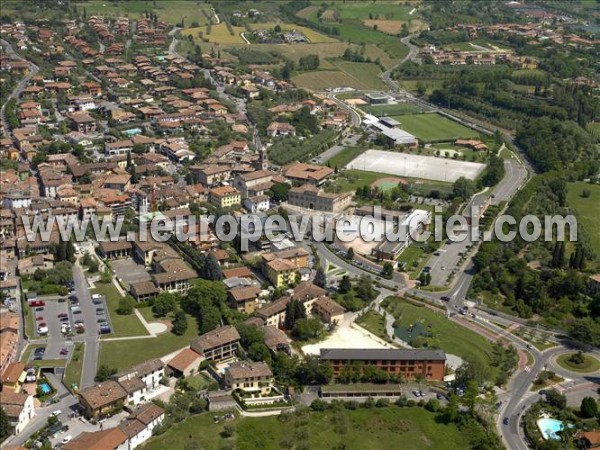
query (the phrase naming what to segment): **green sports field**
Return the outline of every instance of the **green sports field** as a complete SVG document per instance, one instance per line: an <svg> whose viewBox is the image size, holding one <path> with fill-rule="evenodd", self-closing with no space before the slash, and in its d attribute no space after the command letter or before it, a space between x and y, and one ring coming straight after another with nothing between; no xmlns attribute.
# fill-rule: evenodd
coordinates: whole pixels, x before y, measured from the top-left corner
<svg viewBox="0 0 600 450"><path fill-rule="evenodd" d="M409 114L417 114L422 111L419 107L411 103L406 102L402 103L386 105L364 105L360 106L361 109L370 114L374 115L378 117L387 116L393 116Z"/></svg>
<svg viewBox="0 0 600 450"><path fill-rule="evenodd" d="M479 133L458 123L437 114L419 114L395 116L393 117L401 123L400 128L414 135L421 141L428 142L452 141L459 138L477 138Z"/></svg>

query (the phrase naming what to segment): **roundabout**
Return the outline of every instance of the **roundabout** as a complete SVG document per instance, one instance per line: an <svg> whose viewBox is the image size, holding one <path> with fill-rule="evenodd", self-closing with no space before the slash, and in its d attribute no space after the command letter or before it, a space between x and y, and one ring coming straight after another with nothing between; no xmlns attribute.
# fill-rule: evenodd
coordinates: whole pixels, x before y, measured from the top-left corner
<svg viewBox="0 0 600 450"><path fill-rule="evenodd" d="M600 370L600 362L596 357L580 352L566 352L557 356L555 360L557 365L564 370L580 374L585 372L585 374L599 372Z"/></svg>

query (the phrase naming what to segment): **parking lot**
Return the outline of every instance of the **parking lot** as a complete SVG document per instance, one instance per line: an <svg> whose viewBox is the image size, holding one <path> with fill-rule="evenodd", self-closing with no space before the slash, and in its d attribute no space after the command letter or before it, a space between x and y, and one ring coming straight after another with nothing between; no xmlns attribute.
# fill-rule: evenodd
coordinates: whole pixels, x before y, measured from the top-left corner
<svg viewBox="0 0 600 450"><path fill-rule="evenodd" d="M44 306L29 306L34 316L36 337L41 338L47 337L47 344L45 353L42 359L53 360L67 358L68 353L61 354L62 349L68 347L73 346L67 344L65 336L61 332L62 323L71 324L71 318L67 299L63 298L61 302L57 299L45 300L41 296L39 300L44 301ZM48 334L37 334L38 328L44 324L48 329ZM60 315L66 315L66 320L62 321Z"/></svg>
<svg viewBox="0 0 600 450"><path fill-rule="evenodd" d="M131 258L127 258L125 259L115 260L111 262L111 266L117 277L122 283L128 286L133 283L152 280L150 276L143 265L137 263Z"/></svg>

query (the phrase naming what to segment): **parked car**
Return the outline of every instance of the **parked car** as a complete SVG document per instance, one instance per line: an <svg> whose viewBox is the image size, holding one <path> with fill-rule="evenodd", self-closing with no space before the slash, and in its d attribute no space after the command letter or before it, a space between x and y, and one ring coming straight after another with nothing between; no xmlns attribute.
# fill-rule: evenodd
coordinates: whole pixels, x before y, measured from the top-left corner
<svg viewBox="0 0 600 450"><path fill-rule="evenodd" d="M510 418L506 417L503 420L503 425L508 425L509 423L509 419Z"/></svg>
<svg viewBox="0 0 600 450"><path fill-rule="evenodd" d="M39 325L37 329L37 333L41 335L49 333L48 332L48 330L47 326L43 326Z"/></svg>
<svg viewBox="0 0 600 450"><path fill-rule="evenodd" d="M71 435L67 435L61 440L61 444L65 445L71 441L72 440L72 436Z"/></svg>
<svg viewBox="0 0 600 450"><path fill-rule="evenodd" d="M60 410L56 410L51 413L52 418L53 417L56 417L60 415L61 413L62 415L62 411Z"/></svg>
<svg viewBox="0 0 600 450"><path fill-rule="evenodd" d="M36 316L36 321L42 321L45 319L41 316Z"/></svg>
<svg viewBox="0 0 600 450"><path fill-rule="evenodd" d="M60 355L64 356L67 355L68 355L69 351L68 349L64 348L62 350L61 348Z"/></svg>

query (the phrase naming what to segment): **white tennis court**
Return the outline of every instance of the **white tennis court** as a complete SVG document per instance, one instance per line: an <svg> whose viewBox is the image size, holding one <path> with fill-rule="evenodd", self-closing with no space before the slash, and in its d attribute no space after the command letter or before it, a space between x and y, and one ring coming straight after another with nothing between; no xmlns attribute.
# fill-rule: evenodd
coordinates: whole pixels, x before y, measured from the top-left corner
<svg viewBox="0 0 600 450"><path fill-rule="evenodd" d="M371 149L363 153L349 163L346 167L350 169L354 169L393 175L449 182L453 182L462 177L473 180L484 170L485 164L469 162L430 156L422 156L404 153L376 150Z"/></svg>

